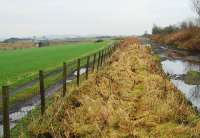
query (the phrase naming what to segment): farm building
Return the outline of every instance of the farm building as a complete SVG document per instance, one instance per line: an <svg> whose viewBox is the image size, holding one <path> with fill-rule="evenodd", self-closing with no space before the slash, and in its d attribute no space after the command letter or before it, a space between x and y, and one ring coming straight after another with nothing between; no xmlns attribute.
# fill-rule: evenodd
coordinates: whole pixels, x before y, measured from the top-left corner
<svg viewBox="0 0 200 138"><path fill-rule="evenodd" d="M35 41L36 48L37 47L42 47L49 46L49 41L47 40L39 40Z"/></svg>

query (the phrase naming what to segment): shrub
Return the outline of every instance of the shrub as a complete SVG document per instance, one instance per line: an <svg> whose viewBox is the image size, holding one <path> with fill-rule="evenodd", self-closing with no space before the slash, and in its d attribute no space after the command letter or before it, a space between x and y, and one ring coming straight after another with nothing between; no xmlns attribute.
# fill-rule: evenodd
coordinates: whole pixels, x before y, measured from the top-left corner
<svg viewBox="0 0 200 138"><path fill-rule="evenodd" d="M96 43L100 43L104 41L105 40L100 39L96 41Z"/></svg>

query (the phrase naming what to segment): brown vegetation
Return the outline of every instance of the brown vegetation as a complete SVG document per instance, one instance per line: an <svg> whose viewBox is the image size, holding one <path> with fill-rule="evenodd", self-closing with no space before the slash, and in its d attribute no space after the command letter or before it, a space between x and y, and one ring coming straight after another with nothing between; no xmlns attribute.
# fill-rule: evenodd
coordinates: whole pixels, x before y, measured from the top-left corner
<svg viewBox="0 0 200 138"><path fill-rule="evenodd" d="M196 112L179 91L174 87L172 83L165 78L161 73L157 58L151 55L151 49L141 45L137 39L131 39L129 38L122 44L120 49L116 51L109 62L111 66L107 66L98 73L93 73L87 82L83 83L80 87L70 88L70 92L69 96L62 98L59 94L55 98L55 102L47 110L44 116L37 119L27 127L32 137L45 136L60 138L93 137L111 138L124 137L167 137L200 137L200 119Z"/></svg>
<svg viewBox="0 0 200 138"><path fill-rule="evenodd" d="M174 45L180 48L191 50L200 50L200 28L196 27L191 27L193 28L189 28L181 30L180 30L176 32L168 34L162 34L152 35L150 38L155 41L161 43L167 44L170 45Z"/></svg>
<svg viewBox="0 0 200 138"><path fill-rule="evenodd" d="M31 48L36 47L35 43L27 41L28 42L24 41L18 41L20 42L8 43L2 43L1 41L0 46L0 50L3 50L16 49Z"/></svg>

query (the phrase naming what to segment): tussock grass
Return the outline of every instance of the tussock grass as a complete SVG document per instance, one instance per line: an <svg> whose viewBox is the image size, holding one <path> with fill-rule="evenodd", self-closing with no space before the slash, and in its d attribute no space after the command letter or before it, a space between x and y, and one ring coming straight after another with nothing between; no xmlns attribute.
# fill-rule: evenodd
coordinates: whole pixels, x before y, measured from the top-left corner
<svg viewBox="0 0 200 138"><path fill-rule="evenodd" d="M196 85L200 85L200 72L196 71L191 71L187 72L188 73L184 76L184 80L187 84Z"/></svg>
<svg viewBox="0 0 200 138"><path fill-rule="evenodd" d="M78 88L76 87L70 88L70 94L63 98L56 96L54 104L48 108L46 114L42 117L33 121L28 127L31 137L45 136L46 135L58 138L65 137L100 137L104 138L109 137L113 138L122 137L167 137L200 137L200 126L199 117L194 109L188 103L184 96L173 86L171 82L164 77L161 73L159 65L155 57L151 55L151 51L150 48L142 46L135 38L129 38L122 43L120 49L116 51L109 62L111 66L106 66L103 70L90 76L89 80L85 82Z"/></svg>

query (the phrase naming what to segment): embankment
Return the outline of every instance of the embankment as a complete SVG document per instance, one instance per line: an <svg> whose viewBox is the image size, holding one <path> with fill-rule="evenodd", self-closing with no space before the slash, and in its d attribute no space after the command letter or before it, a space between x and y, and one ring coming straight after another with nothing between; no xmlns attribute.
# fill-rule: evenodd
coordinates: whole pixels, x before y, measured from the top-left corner
<svg viewBox="0 0 200 138"><path fill-rule="evenodd" d="M187 101L183 95L175 88L171 82L167 80L161 72L158 62L159 59L151 55L151 49L140 44L137 39L132 38L125 40L120 49L116 51L109 61L110 65L105 67L100 72L91 74L89 80L83 83L80 87L70 88L70 95L61 99L59 95L55 98L54 104L47 109L45 115L35 120L28 127L30 133L32 137L35 137L43 135L59 138L66 137L112 137L168 137L200 137L200 118L197 113Z"/></svg>
<svg viewBox="0 0 200 138"><path fill-rule="evenodd" d="M168 34L162 34L154 35L150 36L151 39L155 41L163 44L172 45L182 49L192 50L193 51L197 50L200 51L200 28L194 27L192 28L180 30L176 32Z"/></svg>

